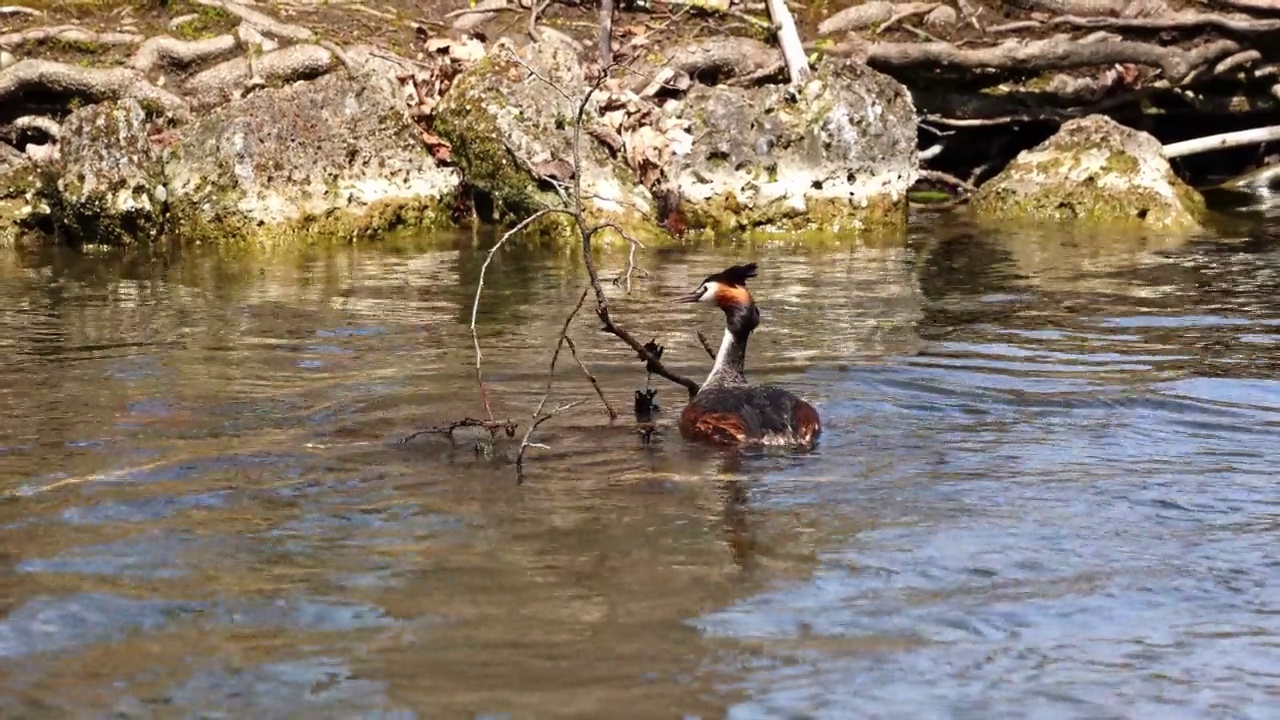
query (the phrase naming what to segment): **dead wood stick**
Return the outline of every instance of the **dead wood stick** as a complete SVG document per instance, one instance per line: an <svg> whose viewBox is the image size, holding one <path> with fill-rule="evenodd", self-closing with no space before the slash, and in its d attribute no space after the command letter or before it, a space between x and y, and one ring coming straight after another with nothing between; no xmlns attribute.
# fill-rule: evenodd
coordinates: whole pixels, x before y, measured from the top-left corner
<svg viewBox="0 0 1280 720"><path fill-rule="evenodd" d="M1170 159L1235 147L1265 143L1280 140L1280 126L1270 126L1260 128L1224 133L1163 145L1163 154Z"/></svg>
<svg viewBox="0 0 1280 720"><path fill-rule="evenodd" d="M565 335L565 341L569 348L572 356L579 367L594 389L602 403L611 421L616 420L619 415L610 405L598 381L594 375L586 366L579 357L576 349L576 345L571 336ZM586 291L584 291L584 299L586 295Z"/></svg>
<svg viewBox="0 0 1280 720"><path fill-rule="evenodd" d="M784 0L766 0L766 4L777 35L778 41L792 84L797 85L804 83L810 75L810 68L805 50L800 38L792 15Z"/></svg>
<svg viewBox="0 0 1280 720"><path fill-rule="evenodd" d="M710 358L713 360L717 357L716 351L702 332L700 330L696 331L696 335L701 345Z"/></svg>
<svg viewBox="0 0 1280 720"><path fill-rule="evenodd" d="M8 5L10 6L0 6L0 15L16 15L18 14L36 16L43 15L42 11L22 6Z"/></svg>
<svg viewBox="0 0 1280 720"><path fill-rule="evenodd" d="M420 429L399 440L397 444L405 444L421 436L431 434L441 434L446 435L452 440L456 430L466 427L481 427L490 433L491 437L495 437L499 430L505 431L508 437L513 437L518 424L509 419L500 420L484 420L467 417L450 423L444 426L437 426Z"/></svg>

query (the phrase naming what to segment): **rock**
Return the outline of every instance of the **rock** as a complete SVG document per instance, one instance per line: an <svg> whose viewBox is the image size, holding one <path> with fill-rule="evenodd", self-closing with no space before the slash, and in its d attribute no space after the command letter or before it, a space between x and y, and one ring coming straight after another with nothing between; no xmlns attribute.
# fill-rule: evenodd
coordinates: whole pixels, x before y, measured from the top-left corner
<svg viewBox="0 0 1280 720"><path fill-rule="evenodd" d="M155 236L161 226L161 210L152 202L152 190L164 177L162 160L150 144L146 114L136 100L127 99L85 107L75 111L64 121L58 158L50 164L56 184L45 184L40 193L50 207L55 227L64 239L76 244L100 244L121 245Z"/></svg>
<svg viewBox="0 0 1280 720"><path fill-rule="evenodd" d="M31 207L26 198L34 188L35 166L27 156L5 143L0 143L0 247L7 247L13 245L18 235L18 223L31 214Z"/></svg>
<svg viewBox="0 0 1280 720"><path fill-rule="evenodd" d="M0 51L0 70L7 68L12 65L16 64L17 58L11 53L7 51Z"/></svg>
<svg viewBox="0 0 1280 720"><path fill-rule="evenodd" d="M536 169L555 167L573 158L573 124L580 104L575 99L587 89L581 63L571 46L551 36L517 50L506 40L493 44L487 57L459 76L436 108L435 131L451 144L453 156L470 185L492 198L495 218L521 220L542 207L560 205L559 197ZM585 211L594 220L610 220L641 236L656 232L652 219L654 203L651 193L584 131L580 144L581 162L580 179ZM532 76L522 63L553 84L554 88Z"/></svg>
<svg viewBox="0 0 1280 720"><path fill-rule="evenodd" d="M926 14L923 23L927 29L938 31L953 29L958 23L958 14L955 8L948 5L939 5Z"/></svg>
<svg viewBox="0 0 1280 720"><path fill-rule="evenodd" d="M180 132L177 141L165 152L168 203L194 224L212 217L230 229L252 235L257 227L276 232L302 228L346 238L382 231L399 224L436 225L444 222L460 182L456 169L437 166L422 145L418 128L408 119L395 79L381 67L367 66L358 78L339 71L315 80L257 92L223 106Z"/></svg>
<svg viewBox="0 0 1280 720"><path fill-rule="evenodd" d="M1193 231L1200 228L1205 209L1203 197L1177 177L1163 155L1160 142L1150 135L1119 124L1105 116L1095 115L1065 122L1054 136L1037 146L1018 155L1003 171L982 186L971 200L971 209L978 218L995 222L1022 221L1064 221L1094 225L1133 225L1154 230Z"/></svg>
<svg viewBox="0 0 1280 720"><path fill-rule="evenodd" d="M691 124L687 131L695 139L690 153L675 156L667 169L667 180L677 189L688 225L722 231L747 229L786 230L817 228L834 232L904 226L906 218L906 193L918 175L915 110L908 91L895 80L864 65L833 59L822 62L812 80L799 90L779 85L757 88L694 86L680 107L679 114Z"/></svg>

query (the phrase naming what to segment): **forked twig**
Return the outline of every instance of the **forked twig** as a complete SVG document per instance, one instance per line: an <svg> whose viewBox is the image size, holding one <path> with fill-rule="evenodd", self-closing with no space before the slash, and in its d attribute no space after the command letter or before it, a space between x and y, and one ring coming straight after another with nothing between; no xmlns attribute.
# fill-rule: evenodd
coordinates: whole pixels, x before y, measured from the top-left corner
<svg viewBox="0 0 1280 720"><path fill-rule="evenodd" d="M600 386L596 378L585 365L579 357L576 350L576 346L571 336L566 335L565 340L575 361L595 390L612 421L617 419L618 414L609 403Z"/></svg>

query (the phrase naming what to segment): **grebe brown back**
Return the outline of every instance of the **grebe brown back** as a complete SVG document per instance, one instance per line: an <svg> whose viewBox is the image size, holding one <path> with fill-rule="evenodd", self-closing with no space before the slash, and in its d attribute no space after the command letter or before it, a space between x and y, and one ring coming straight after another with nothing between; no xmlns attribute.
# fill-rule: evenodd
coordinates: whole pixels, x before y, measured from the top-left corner
<svg viewBox="0 0 1280 720"><path fill-rule="evenodd" d="M712 369L703 385L681 414L680 429L684 438L729 445L786 445L807 448L814 444L821 432L821 421L818 413L812 405L783 388L749 383L745 375L745 352L750 333L759 325L759 312L746 285L747 280L756 275L756 263L731 267L707 277L694 292L677 300L686 303L704 302L714 304L725 312L726 330Z"/></svg>

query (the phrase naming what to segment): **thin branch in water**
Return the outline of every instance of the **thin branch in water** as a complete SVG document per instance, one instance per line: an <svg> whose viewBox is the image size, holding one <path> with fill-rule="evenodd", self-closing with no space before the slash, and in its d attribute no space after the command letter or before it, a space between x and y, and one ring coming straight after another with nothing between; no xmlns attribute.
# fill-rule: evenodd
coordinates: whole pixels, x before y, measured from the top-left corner
<svg viewBox="0 0 1280 720"><path fill-rule="evenodd" d="M560 404L551 411L545 414L540 414L545 398L540 403L532 421L522 440L516 459L517 483L523 485L523 465L525 452L531 447L530 438L539 425L560 413L582 404L586 401L582 400Z"/></svg>
<svg viewBox="0 0 1280 720"><path fill-rule="evenodd" d="M495 437L499 431L504 431L508 437L514 437L518 424L510 419L498 420L483 420L468 417L452 422L448 425L430 427L419 430L399 440L397 444L404 444L424 435L446 435L452 440L456 430L466 427L481 427L490 433L491 437Z"/></svg>
<svg viewBox="0 0 1280 720"><path fill-rule="evenodd" d="M565 340L575 361L595 390L606 410L611 421L617 420L618 413L612 408L596 378L590 371L579 357L576 350L576 346L571 336L566 335Z"/></svg>

